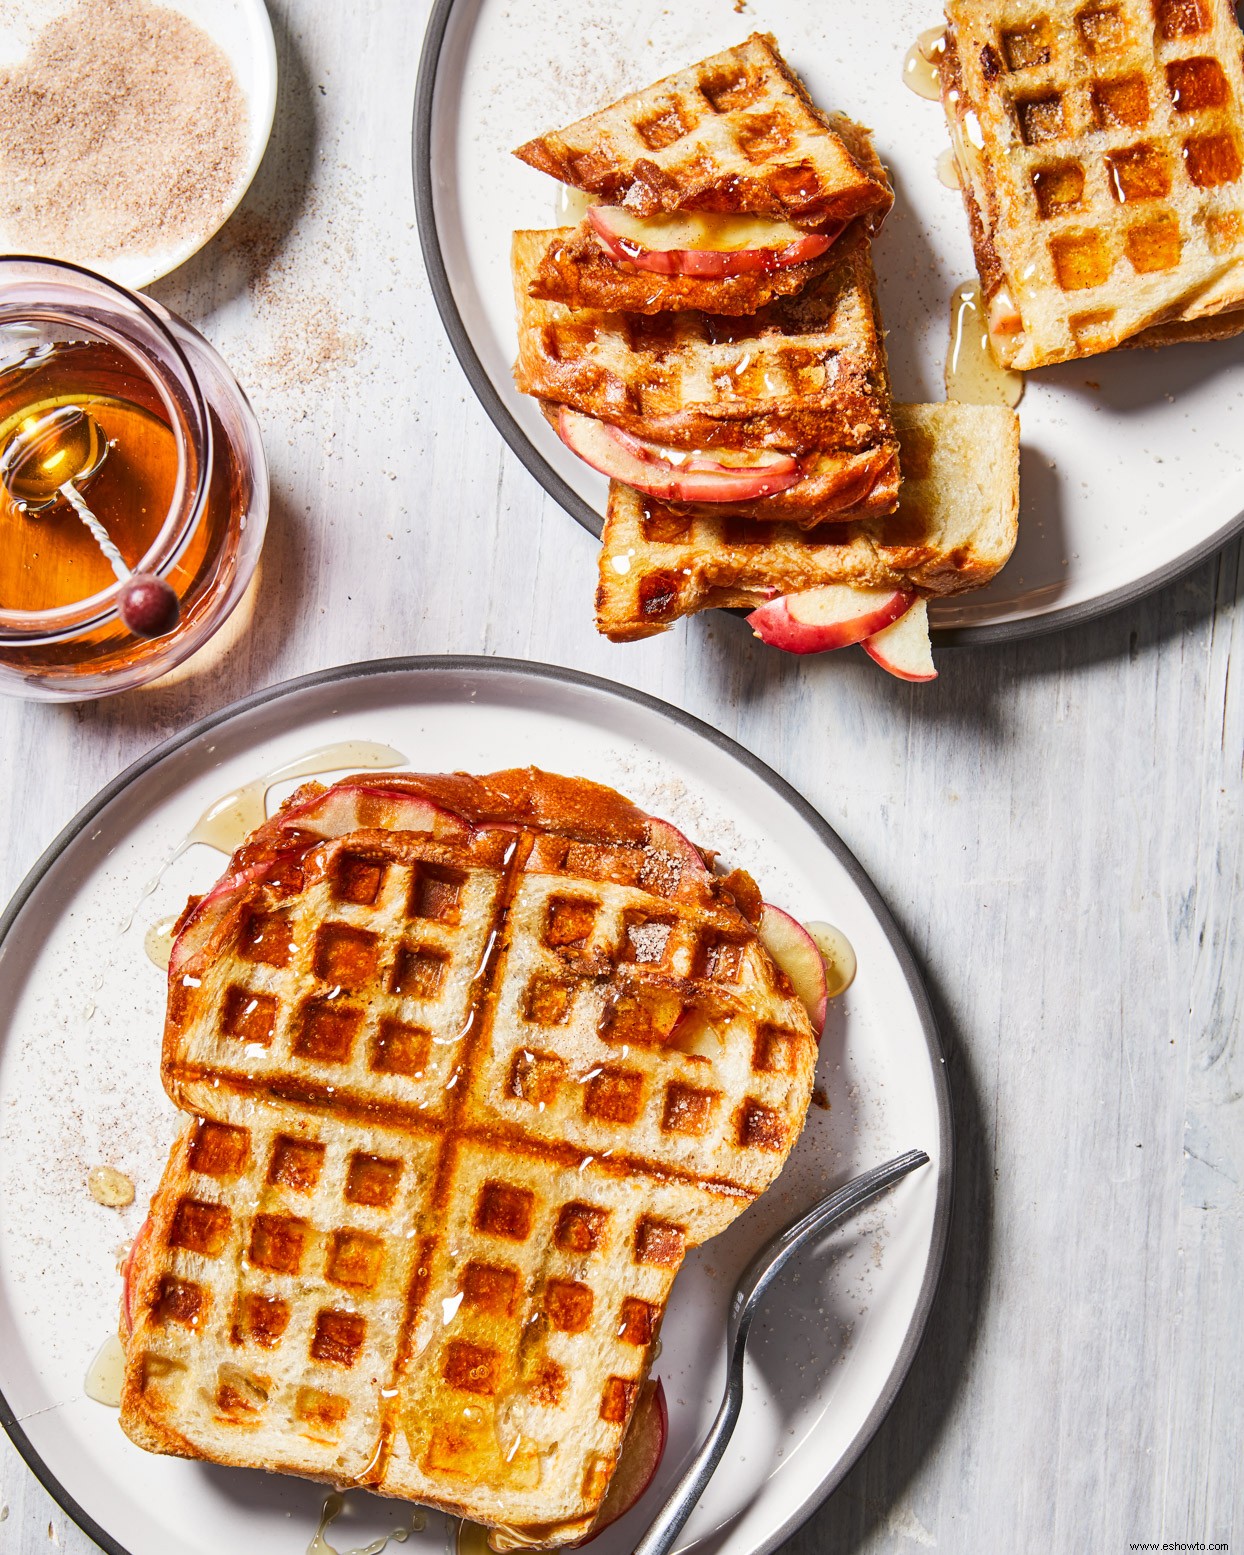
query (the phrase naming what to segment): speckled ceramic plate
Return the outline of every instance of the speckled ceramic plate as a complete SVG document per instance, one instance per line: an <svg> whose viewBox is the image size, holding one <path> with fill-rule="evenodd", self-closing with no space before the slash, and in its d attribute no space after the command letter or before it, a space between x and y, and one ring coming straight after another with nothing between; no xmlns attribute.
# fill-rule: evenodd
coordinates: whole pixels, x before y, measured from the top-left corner
<svg viewBox="0 0 1244 1555"><path fill-rule="evenodd" d="M917 1346L936 1287L948 1221L952 1165L948 1097L932 1015L909 954L872 885L826 823L772 771L715 731L647 696L572 672L490 659L392 661L335 670L262 693L191 728L124 773L76 818L35 867L0 923L0 1421L51 1493L112 1555L219 1555L223 1549L304 1555L324 1502L323 1488L302 1480L150 1456L128 1443L113 1412L83 1395L93 1355L117 1323L116 1251L140 1226L175 1127L158 1075L164 977L144 956L144 930L217 878L222 856L196 845L146 888L204 809L229 789L341 739L387 742L424 770L487 770L529 762L606 781L754 873L765 894L805 919L829 919L845 932L858 952L859 976L832 1008L817 1076L830 1108L815 1107L779 1183L723 1235L692 1255L673 1288L658 1366L671 1407L671 1438L656 1486L593 1546L598 1555L625 1555L713 1413L721 1384L725 1304L738 1271L763 1240L832 1185L909 1147L924 1147L933 1161L833 1236L824 1255L791 1273L762 1316L749 1365L747 1407L728 1456L684 1535L687 1544L715 1555L750 1555L774 1547L847 1471L890 1406ZM355 1492L330 1539L342 1551L411 1521L411 1509ZM121 1211L100 1207L87 1193L87 1173L97 1163L117 1166L137 1182L137 1202ZM440 1555L454 1530L432 1513L404 1547Z"/></svg>
<svg viewBox="0 0 1244 1555"><path fill-rule="evenodd" d="M568 451L509 377L516 344L508 251L512 229L554 226L557 184L511 157L510 148L758 31L771 31L820 104L843 109L874 129L880 154L893 173L897 199L874 250L895 396L901 400L941 400L952 292L975 272L960 195L938 182L935 159L948 140L940 106L915 96L901 80L904 53L920 31L941 20L939 0L716 0L685 7L654 0L578 0L571 25L560 0L436 0L425 39L415 109L414 162L417 211L426 263L445 326L468 377L499 431L548 492L582 524L599 535L607 482ZM1030 374L1022 405L1021 526L1017 552L988 588L936 605L932 619L941 641L1021 638L1101 615L1183 574L1244 525L1238 426L1244 395L1244 338L1216 344L1121 352ZM593 579L584 577L579 592L584 612L590 612Z"/></svg>
<svg viewBox="0 0 1244 1555"><path fill-rule="evenodd" d="M146 251L128 251L107 257L82 254L52 254L45 257L68 259L130 288L143 288L184 263L213 237L237 206L256 175L271 133L277 93L277 61L271 23L263 0L155 0L159 5L182 13L209 35L226 55L247 106L247 126L243 165L226 201L209 226L173 244ZM8 0L0 6L0 69L20 63L40 29L69 9L74 0ZM9 231L0 220L0 252L30 252L20 233ZM82 199L107 200L107 190L82 190Z"/></svg>

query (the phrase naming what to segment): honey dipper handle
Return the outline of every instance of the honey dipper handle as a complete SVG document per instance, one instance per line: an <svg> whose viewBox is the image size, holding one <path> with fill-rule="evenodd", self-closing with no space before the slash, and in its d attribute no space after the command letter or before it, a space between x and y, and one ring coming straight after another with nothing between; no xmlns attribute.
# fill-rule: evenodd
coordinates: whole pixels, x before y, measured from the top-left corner
<svg viewBox="0 0 1244 1555"><path fill-rule="evenodd" d="M118 581L123 583L132 575L118 549L100 521L87 505L71 481L59 487L60 494L68 501L90 533L112 569Z"/></svg>

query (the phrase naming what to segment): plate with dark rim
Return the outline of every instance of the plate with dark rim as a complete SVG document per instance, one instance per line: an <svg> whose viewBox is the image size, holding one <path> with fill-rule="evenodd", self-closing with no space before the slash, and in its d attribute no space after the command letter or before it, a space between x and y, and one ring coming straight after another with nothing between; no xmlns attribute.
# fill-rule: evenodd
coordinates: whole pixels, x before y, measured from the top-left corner
<svg viewBox="0 0 1244 1555"><path fill-rule="evenodd" d="M225 792L341 740L385 742L423 770L485 770L531 763L608 782L754 874L764 893L801 917L833 921L853 943L860 967L853 985L831 1005L816 1079L822 1093L780 1179L729 1231L692 1254L674 1286L657 1366L671 1407L669 1447L648 1497L595 1541L599 1555L625 1555L713 1413L722 1378L725 1306L737 1272L766 1237L829 1187L907 1147L924 1147L933 1162L838 1232L772 1296L749 1361L747 1406L729 1456L684 1535L689 1547L745 1555L774 1548L841 1479L891 1407L920 1340L940 1275L951 1201L952 1139L947 1088L934 1020L914 962L874 887L829 825L778 775L715 730L647 695L568 670L490 658L384 660L325 672L264 691L200 722L140 759L85 807L35 865L0 921L0 1420L35 1473L68 1514L113 1555L218 1555L222 1548L305 1555L325 1503L325 1488L300 1479L147 1455L124 1438L113 1412L84 1395L87 1368L117 1321L117 1255L139 1228L173 1135L175 1114L158 1081L165 978L143 950L147 930L217 878L224 857L201 844L172 857L201 812ZM442 1554L455 1529L446 1518L353 1491L330 1537L335 1547L359 1545L397 1527L409 1531L405 1547ZM87 1173L109 1164L134 1179L136 1202L118 1211L88 1195ZM294 787L292 779L271 789L270 806Z"/></svg>
<svg viewBox="0 0 1244 1555"><path fill-rule="evenodd" d="M840 108L870 126L896 186L896 204L876 242L875 259L895 396L898 400L941 400L952 294L975 272L960 195L939 182L936 158L948 141L940 105L917 97L903 82L903 57L918 33L941 19L931 0L887 0L861 7L842 0L719 0L711 6L667 7L658 0L582 0L568 26L565 8L549 0L435 0L426 32L416 90L413 147L417 224L431 285L449 339L475 392L503 438L552 497L587 530L599 536L607 482L563 447L532 401L516 392L509 372L517 347L508 251L512 229L559 225L559 184L514 159L510 148L759 31L771 31L820 106ZM1022 433L1020 540L1010 563L989 587L934 606L931 619L939 642L1012 641L1095 618L1184 575L1244 527L1244 488L1236 433L1244 392L1244 338L1225 342L1120 352L1030 373L1020 411ZM592 611L593 576L573 582L570 608Z"/></svg>

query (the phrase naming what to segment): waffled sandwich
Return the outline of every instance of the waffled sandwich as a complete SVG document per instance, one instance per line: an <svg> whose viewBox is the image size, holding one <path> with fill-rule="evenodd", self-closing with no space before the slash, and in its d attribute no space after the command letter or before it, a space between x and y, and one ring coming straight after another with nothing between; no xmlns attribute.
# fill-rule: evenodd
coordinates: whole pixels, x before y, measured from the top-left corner
<svg viewBox="0 0 1244 1555"><path fill-rule="evenodd" d="M545 234L543 251L532 268L533 295L567 305L646 313L693 307L725 315L750 313L774 296L799 291L818 273L835 238L854 220L875 227L892 203L892 191L866 131L841 115L818 110L769 35L754 34L741 45L710 57L559 131L547 133L518 148L516 155L554 178L596 196L599 203L577 230Z"/></svg>
<svg viewBox="0 0 1244 1555"><path fill-rule="evenodd" d="M748 875L715 875L685 837L607 788L526 768L482 777L361 775L327 789L308 784L246 842L215 889L184 912L170 965L162 1079L186 1117L130 1263L122 1427L148 1450L288 1472L431 1504L505 1531L511 1541L548 1548L583 1538L597 1517L652 1358L669 1289L687 1250L725 1228L778 1174L805 1118L817 1045L809 1015L757 934L763 904Z"/></svg>
<svg viewBox="0 0 1244 1555"><path fill-rule="evenodd" d="M990 581L1010 557L1017 535L1019 427L1015 413L1006 407L947 404L894 406L904 474L896 512L883 518L827 521L810 528L781 523L763 524L670 506L612 481L599 563L596 614L598 630L615 641L637 641L665 630L682 616L713 607L757 608L777 598L843 585L928 599L971 590Z"/></svg>
<svg viewBox="0 0 1244 1555"><path fill-rule="evenodd" d="M767 37L746 42L518 152L536 167L618 203L593 210L581 228L515 233L512 260L518 318L517 387L535 397L565 444L611 481L597 592L597 628L616 642L651 636L684 615L719 605L752 605L757 636L790 651L811 652L859 642L890 672L911 680L932 679L926 600L986 583L1007 560L1015 542L1019 440L1014 414L1001 408L892 406L870 240L892 197L867 130L815 109ZM764 253L758 219L805 223L801 243Z"/></svg>
<svg viewBox="0 0 1244 1555"><path fill-rule="evenodd" d="M1152 344L1229 335L1244 329L1244 121L1241 109L1243 38L1228 0L1051 0L1034 11L997 0L946 0L947 31L941 86L986 303L991 346L1002 365L1023 369L1090 355L1125 344Z"/></svg>
<svg viewBox="0 0 1244 1555"><path fill-rule="evenodd" d="M838 241L820 275L797 296L778 298L746 319L691 311L653 316L568 307L531 296L531 277L550 236L540 232L515 233L512 257L520 336L515 383L543 403L563 439L585 460L612 475L633 468L636 483L652 489L665 469L667 499L695 502L710 497L716 510L772 521L812 524L831 513L873 513L893 510L898 490L898 451L867 235L858 229Z"/></svg>

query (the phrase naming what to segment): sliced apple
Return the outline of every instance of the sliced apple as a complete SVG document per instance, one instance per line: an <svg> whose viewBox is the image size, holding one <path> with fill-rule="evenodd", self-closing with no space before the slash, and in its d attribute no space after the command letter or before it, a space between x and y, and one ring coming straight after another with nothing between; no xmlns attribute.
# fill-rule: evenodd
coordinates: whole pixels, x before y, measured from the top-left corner
<svg viewBox="0 0 1244 1555"><path fill-rule="evenodd" d="M701 472L717 474L733 474L756 471L771 475L798 474L801 470L800 462L794 454L777 449L680 449L649 440L618 426L605 423L608 433L625 448L643 461L665 463L682 472Z"/></svg>
<svg viewBox="0 0 1244 1555"><path fill-rule="evenodd" d="M642 492L669 501L706 503L752 501L787 489L800 479L800 466L794 456L777 451L760 450L751 454L749 463L727 463L729 455L697 450L679 450L652 443L563 406L558 414L557 433L569 448L593 468Z"/></svg>
<svg viewBox="0 0 1244 1555"><path fill-rule="evenodd" d="M933 662L929 632L927 600L919 599L893 623L864 640L862 645L866 653L893 676L910 682L928 682L938 676Z"/></svg>
<svg viewBox="0 0 1244 1555"><path fill-rule="evenodd" d="M588 220L601 246L615 259L652 273L718 278L747 273L765 273L812 260L825 252L842 229L842 223L831 230L811 233L785 222L748 215L684 212L642 219L617 206L593 206L588 209Z"/></svg>
<svg viewBox="0 0 1244 1555"><path fill-rule="evenodd" d="M845 585L830 585L777 598L759 607L746 618L757 636L767 643L788 652L803 654L832 650L862 641L882 631L912 607L913 595L892 589L868 589Z"/></svg>
<svg viewBox="0 0 1244 1555"><path fill-rule="evenodd" d="M472 828L459 816L417 795L398 789L386 788L382 783L338 784L303 804L285 811L280 817L276 830L328 839L375 825L379 814L386 830L429 833L439 839L463 839L471 834Z"/></svg>
<svg viewBox="0 0 1244 1555"><path fill-rule="evenodd" d="M239 894L251 885L260 882L290 856L286 853L275 855L261 862L225 876L205 895L201 898L184 918L171 946L168 967L168 976L171 983L181 976L186 965L195 954L206 947L215 928L226 918Z"/></svg>
<svg viewBox="0 0 1244 1555"><path fill-rule="evenodd" d="M149 1216L143 1223L133 1241L125 1261L122 1274L123 1282L121 1305L121 1315L126 1336L132 1335L134 1324L133 1270L137 1258L152 1232L152 1222Z"/></svg>
<svg viewBox="0 0 1244 1555"><path fill-rule="evenodd" d="M825 1023L828 999L828 991L825 964L818 946L803 925L781 909L765 903L759 927L760 939L774 961L790 980L796 995L804 1006L819 1039Z"/></svg>
<svg viewBox="0 0 1244 1555"><path fill-rule="evenodd" d="M587 1544L636 1504L652 1482L662 1459L668 1437L668 1409L661 1379L648 1379L641 1390L622 1447L619 1460L589 1535L580 1544Z"/></svg>
<svg viewBox="0 0 1244 1555"><path fill-rule="evenodd" d="M652 847L675 855L694 873L703 876L710 874L702 853L687 836L665 820L649 816L649 842Z"/></svg>

